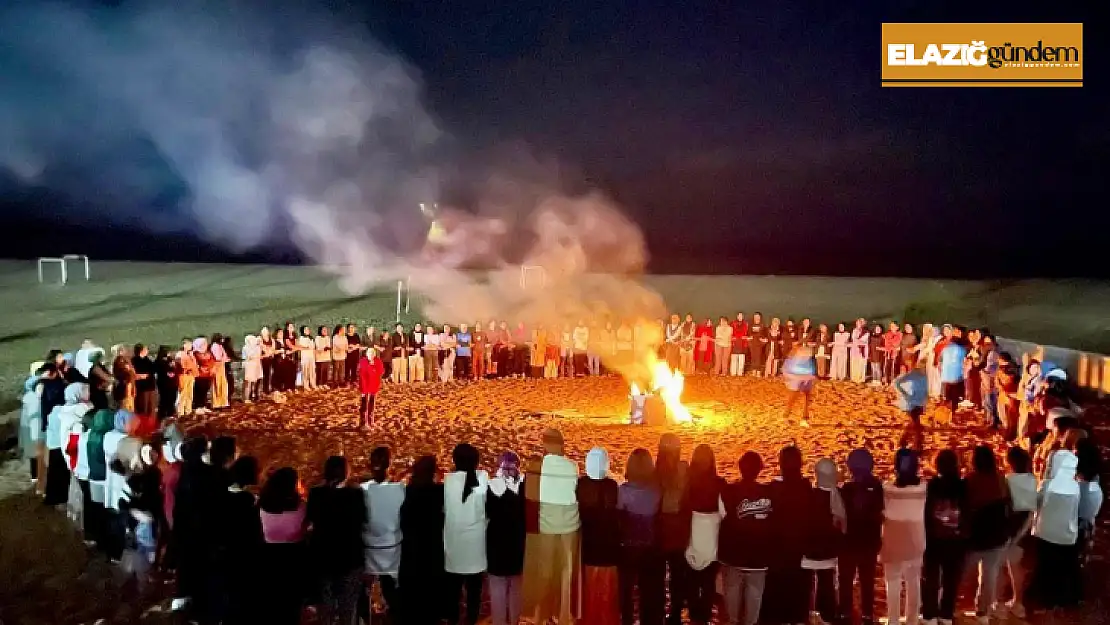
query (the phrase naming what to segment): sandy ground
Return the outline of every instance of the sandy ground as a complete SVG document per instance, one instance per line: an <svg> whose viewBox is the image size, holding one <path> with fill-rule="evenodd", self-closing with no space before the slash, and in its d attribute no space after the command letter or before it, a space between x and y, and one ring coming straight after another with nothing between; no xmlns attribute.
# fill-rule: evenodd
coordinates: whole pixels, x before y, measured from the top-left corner
<svg viewBox="0 0 1110 625"><path fill-rule="evenodd" d="M684 398L697 418L693 424L637 428L624 424L628 407L626 384L617 377L570 380L502 380L467 384L387 386L379 396L376 427L369 433L357 430L358 396L352 388L295 394L284 404L263 403L240 406L186 423L192 431L235 434L242 452L257 456L266 470L284 466L297 467L307 485L313 484L327 455L341 453L349 458L356 475L364 473L371 448L386 444L394 450L394 478L403 479L413 458L426 453L436 453L444 469L455 443L466 441L480 448L486 469L499 452L509 448L528 458L540 454L539 435L545 427L558 427L566 438L569 457L581 462L589 448L599 444L610 450L614 472L621 475L627 455L638 446L654 450L662 433L673 432L681 438L686 459L697 444L708 443L715 449L720 471L731 479L737 476L736 460L747 450L761 451L770 465L763 477L771 477L780 447L796 443L806 455L807 472L818 458L830 455L842 465L849 450L862 446L873 450L880 473L887 476L902 423L887 391L860 387L849 383L820 383L814 393L812 427L804 429L782 415L788 394L780 381L696 376L688 379ZM45 510L24 492L28 484L24 463L6 462L0 475L0 494L18 493L0 501L0 620L4 623L91 623L96 616L123 623L128 610L110 570L97 558L88 558L61 515ZM1030 617L1030 623L1102 623L1109 615L1102 601L1110 576L1103 555L1105 540L1089 574L1094 599L1077 612ZM982 441L1003 450L1004 442L974 424L963 422L951 427L930 429L925 439L928 449L952 446L965 454ZM167 622L165 615L148 614L142 622ZM962 595L973 596L969 586Z"/></svg>

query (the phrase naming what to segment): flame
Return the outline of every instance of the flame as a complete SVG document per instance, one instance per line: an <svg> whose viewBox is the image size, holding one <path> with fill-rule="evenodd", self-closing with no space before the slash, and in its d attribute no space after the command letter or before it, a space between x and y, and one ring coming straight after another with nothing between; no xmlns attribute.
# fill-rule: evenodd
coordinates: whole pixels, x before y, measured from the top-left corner
<svg viewBox="0 0 1110 625"><path fill-rule="evenodd" d="M687 423L692 421L692 416L688 409L681 403L681 397L684 387L684 376L677 370L672 370L667 363L653 357L647 365L651 377L649 389L651 394L656 395L662 399L667 409L667 413L674 422ZM636 395L643 394L637 382L632 382L630 386L630 395Z"/></svg>

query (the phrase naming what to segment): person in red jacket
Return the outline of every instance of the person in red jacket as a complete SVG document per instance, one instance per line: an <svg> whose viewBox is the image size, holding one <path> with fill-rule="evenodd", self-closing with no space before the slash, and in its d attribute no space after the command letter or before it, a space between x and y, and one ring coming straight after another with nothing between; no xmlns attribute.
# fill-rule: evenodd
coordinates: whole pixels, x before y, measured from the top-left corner
<svg viewBox="0 0 1110 625"><path fill-rule="evenodd" d="M384 364L373 347L368 347L360 359L358 370L359 389L361 394L360 409L360 427L365 430L369 430L373 424L373 414L376 395L380 390L384 373Z"/></svg>
<svg viewBox="0 0 1110 625"><path fill-rule="evenodd" d="M695 349L694 356L696 371L698 373L709 373L712 369L714 350L715 329L711 318L706 318L704 322L698 326L695 332Z"/></svg>
<svg viewBox="0 0 1110 625"><path fill-rule="evenodd" d="M745 372L746 359L749 349L750 340L748 323L744 318L743 312L737 314L736 320L732 321L732 345L729 368L730 375L735 376L743 376Z"/></svg>

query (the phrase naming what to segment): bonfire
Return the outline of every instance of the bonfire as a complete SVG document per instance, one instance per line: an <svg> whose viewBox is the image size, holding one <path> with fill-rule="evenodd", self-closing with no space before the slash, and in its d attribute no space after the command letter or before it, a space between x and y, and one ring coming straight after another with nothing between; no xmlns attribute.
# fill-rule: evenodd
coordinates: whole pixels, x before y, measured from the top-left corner
<svg viewBox="0 0 1110 625"><path fill-rule="evenodd" d="M630 398L632 402L631 414L633 422L639 423L646 420L649 424L657 420L667 420L677 423L687 423L692 421L692 415L682 403L681 398L684 386L684 376L677 370L672 370L667 362L652 358L645 368L649 372L650 380L645 391L633 380L630 385ZM659 419L651 418L656 411L663 412Z"/></svg>

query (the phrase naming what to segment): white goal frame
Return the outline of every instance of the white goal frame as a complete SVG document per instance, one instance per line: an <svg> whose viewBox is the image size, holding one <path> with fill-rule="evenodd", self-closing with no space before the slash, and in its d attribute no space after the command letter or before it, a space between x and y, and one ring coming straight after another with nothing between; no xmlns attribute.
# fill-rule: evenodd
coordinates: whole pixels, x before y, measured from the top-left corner
<svg viewBox="0 0 1110 625"><path fill-rule="evenodd" d="M546 271L543 266L529 265L520 265L520 289L527 289L536 287L535 281L538 276L538 288L545 288L547 285L547 276Z"/></svg>
<svg viewBox="0 0 1110 625"><path fill-rule="evenodd" d="M401 319L402 305L402 300L405 315L410 312L411 296L411 289L410 285L411 277L397 281L396 312L395 319L395 323L400 323Z"/></svg>
<svg viewBox="0 0 1110 625"><path fill-rule="evenodd" d="M68 254L61 257L40 257L37 262L38 283L44 283L44 264L58 264L61 272L61 282L63 285L68 283L68 263L71 261L82 261L84 266L84 274L86 282L90 280L90 265L88 256L79 254Z"/></svg>

